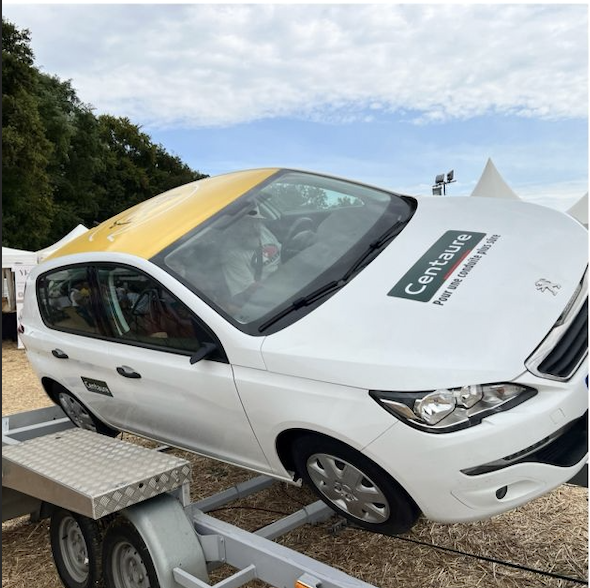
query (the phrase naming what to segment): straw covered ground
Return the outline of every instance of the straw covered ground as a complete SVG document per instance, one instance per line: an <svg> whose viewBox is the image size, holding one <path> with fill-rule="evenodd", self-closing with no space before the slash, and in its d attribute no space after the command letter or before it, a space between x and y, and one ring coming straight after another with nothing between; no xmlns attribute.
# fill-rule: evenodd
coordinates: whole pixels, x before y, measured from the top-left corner
<svg viewBox="0 0 590 588"><path fill-rule="evenodd" d="M521 508L486 521L468 524L440 525L422 518L411 532L399 537L384 537L348 527L340 528L336 518L315 527L306 526L286 535L280 542L381 588L468 588L493 586L500 588L573 588L588 583L588 489L565 485ZM32 524L25 517L3 524L2 549L2 588L57 588L61 586L50 556L47 520ZM249 530L255 530L315 500L310 491L278 483L256 496L235 502L228 508L214 513L218 517ZM3 415L45 406L49 404L27 361L25 353L10 342L3 342L2 351ZM203 498L251 477L252 473L204 458L181 452L176 453L191 460L195 474L192 485L193 499ZM506 563L544 572L543 574L512 567ZM148 443L125 434L125 439L141 443ZM229 571L221 570L213 579L217 580ZM260 581L249 586L261 586Z"/></svg>

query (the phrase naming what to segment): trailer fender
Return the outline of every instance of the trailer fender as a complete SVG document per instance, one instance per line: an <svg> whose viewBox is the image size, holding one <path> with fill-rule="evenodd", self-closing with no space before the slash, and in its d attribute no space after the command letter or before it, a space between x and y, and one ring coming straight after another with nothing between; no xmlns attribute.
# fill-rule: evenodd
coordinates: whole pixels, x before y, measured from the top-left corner
<svg viewBox="0 0 590 588"><path fill-rule="evenodd" d="M204 553L198 537L181 504L172 496L163 494L141 503L132 506L121 511L121 515L128 519L135 527L145 543L152 558L158 579L161 588L179 588L173 576L173 569L177 567L205 582L209 582Z"/></svg>

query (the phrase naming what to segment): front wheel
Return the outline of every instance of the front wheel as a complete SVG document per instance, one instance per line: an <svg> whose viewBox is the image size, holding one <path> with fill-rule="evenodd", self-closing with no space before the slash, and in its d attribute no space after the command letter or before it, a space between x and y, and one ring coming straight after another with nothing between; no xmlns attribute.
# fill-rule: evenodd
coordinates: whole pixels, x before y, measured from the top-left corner
<svg viewBox="0 0 590 588"><path fill-rule="evenodd" d="M293 458L298 472L326 504L349 520L369 530L384 534L396 534L408 531L415 523L420 513L418 507L404 489L381 468L361 453L340 442L333 439L312 435L307 435L298 439L293 447Z"/></svg>

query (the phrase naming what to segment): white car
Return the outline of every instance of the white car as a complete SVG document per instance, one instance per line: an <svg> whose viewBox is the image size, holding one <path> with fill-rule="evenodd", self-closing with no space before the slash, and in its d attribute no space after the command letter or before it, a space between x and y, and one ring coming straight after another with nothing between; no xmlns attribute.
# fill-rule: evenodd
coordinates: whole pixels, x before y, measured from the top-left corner
<svg viewBox="0 0 590 588"><path fill-rule="evenodd" d="M421 511L432 521L455 522L483 519L523 504L572 478L587 462L587 230L565 214L532 204L478 198L408 197L342 179L286 169L259 169L203 179L160 195L114 217L70 243L30 273L20 328L29 358L50 398L79 426L113 434L123 430L288 481L304 480L335 510L360 525L383 534L409 530Z"/></svg>

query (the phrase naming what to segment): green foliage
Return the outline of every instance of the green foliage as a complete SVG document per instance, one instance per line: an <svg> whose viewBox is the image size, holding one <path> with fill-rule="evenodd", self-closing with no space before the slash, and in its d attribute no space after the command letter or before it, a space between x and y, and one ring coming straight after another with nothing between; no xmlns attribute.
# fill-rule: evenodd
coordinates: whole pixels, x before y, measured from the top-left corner
<svg viewBox="0 0 590 588"><path fill-rule="evenodd" d="M314 186L308 185L285 183L275 183L273 186L273 204L283 211L307 208L311 210L320 210L328 208L327 195L323 189Z"/></svg>
<svg viewBox="0 0 590 588"><path fill-rule="evenodd" d="M37 248L46 244L53 215L50 180L46 170L52 151L52 146L45 136L43 121L39 113L38 78L32 66L33 54L29 46L30 37L28 31L18 31L14 26L2 19L2 174L3 208L3 235L11 237L5 241L18 248Z"/></svg>
<svg viewBox="0 0 590 588"><path fill-rule="evenodd" d="M30 46L30 33L26 30L20 30L2 18L2 136L3 244L16 248L38 249L55 242L80 223L90 227L131 206L169 189L206 176L191 169L176 156L171 155L128 119L104 115L96 117L90 106L81 102L70 82L40 72L34 65L34 56Z"/></svg>
<svg viewBox="0 0 590 588"><path fill-rule="evenodd" d="M100 211L97 216L100 222L125 209L155 195L180 185L205 177L193 171L178 158L167 153L161 145L155 145L147 134L141 132L139 127L126 118L118 118L107 115L103 115L98 118L99 139L103 148L102 169L96 174L102 191L98 197Z"/></svg>

